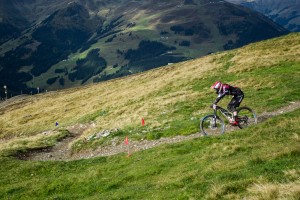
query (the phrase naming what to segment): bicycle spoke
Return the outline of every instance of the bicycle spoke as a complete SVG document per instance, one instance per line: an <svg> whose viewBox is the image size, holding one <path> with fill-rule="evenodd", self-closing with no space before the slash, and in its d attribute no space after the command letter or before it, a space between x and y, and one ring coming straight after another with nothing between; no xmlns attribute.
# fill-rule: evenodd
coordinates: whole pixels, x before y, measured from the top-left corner
<svg viewBox="0 0 300 200"><path fill-rule="evenodd" d="M252 125L257 123L257 119L256 115L250 108L246 107L243 107L238 110L238 117L239 125L237 125L241 128L244 128Z"/></svg>
<svg viewBox="0 0 300 200"><path fill-rule="evenodd" d="M218 135L223 133L225 128L225 124L224 123L221 119L217 117L217 118L213 115L209 115L205 117L204 117L201 122L200 127L204 135Z"/></svg>

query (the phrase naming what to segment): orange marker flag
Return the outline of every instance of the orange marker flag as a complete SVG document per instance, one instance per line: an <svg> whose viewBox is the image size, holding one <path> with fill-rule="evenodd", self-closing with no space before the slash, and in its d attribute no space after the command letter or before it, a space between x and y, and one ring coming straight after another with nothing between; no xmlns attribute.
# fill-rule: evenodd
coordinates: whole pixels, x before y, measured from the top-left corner
<svg viewBox="0 0 300 200"><path fill-rule="evenodd" d="M125 145L128 145L129 143L128 136L126 136L125 141Z"/></svg>
<svg viewBox="0 0 300 200"><path fill-rule="evenodd" d="M142 119L142 126L146 125L145 124L145 121L143 117Z"/></svg>
<svg viewBox="0 0 300 200"><path fill-rule="evenodd" d="M130 152L129 143L128 136L126 136L125 141L125 145L127 145L127 157L131 156Z"/></svg>

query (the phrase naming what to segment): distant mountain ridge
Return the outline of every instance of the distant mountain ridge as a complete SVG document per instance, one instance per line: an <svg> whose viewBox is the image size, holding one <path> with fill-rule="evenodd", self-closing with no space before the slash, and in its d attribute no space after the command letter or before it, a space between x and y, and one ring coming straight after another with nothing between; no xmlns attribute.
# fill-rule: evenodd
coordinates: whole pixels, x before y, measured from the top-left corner
<svg viewBox="0 0 300 200"><path fill-rule="evenodd" d="M243 5L259 12L267 16L274 21L288 29L288 30L296 32L300 32L300 0L228 0L226 1L230 2Z"/></svg>
<svg viewBox="0 0 300 200"><path fill-rule="evenodd" d="M161 66L206 55L210 53L239 47L249 43L286 34L288 31L261 15L243 7L218 0L177 0L173 1L161 0L142 1L128 0L93 0L85 1L81 0L73 1L22 0L18 1L1 0L0 9L0 15L1 19L0 28L7 32L1 36L0 57L0 85L7 85L11 92L16 94L65 88L88 83L107 80L139 72ZM10 29L5 29L1 27L10 27Z"/></svg>

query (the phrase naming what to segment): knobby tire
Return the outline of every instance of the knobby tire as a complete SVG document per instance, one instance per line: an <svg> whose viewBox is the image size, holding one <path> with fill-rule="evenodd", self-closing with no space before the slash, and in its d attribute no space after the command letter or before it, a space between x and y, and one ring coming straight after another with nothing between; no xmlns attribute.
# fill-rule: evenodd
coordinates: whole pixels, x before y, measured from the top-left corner
<svg viewBox="0 0 300 200"><path fill-rule="evenodd" d="M257 123L257 117L255 113L251 108L247 107L242 107L238 109L237 110L238 119L239 121L238 126L241 130L242 129Z"/></svg>

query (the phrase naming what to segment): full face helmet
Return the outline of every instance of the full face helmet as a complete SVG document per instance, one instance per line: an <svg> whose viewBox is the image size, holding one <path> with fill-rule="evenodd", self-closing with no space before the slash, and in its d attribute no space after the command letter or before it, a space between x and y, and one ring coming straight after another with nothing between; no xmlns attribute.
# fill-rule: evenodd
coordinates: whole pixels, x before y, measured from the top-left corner
<svg viewBox="0 0 300 200"><path fill-rule="evenodd" d="M220 90L221 92L221 89L223 85L220 81L216 81L211 87L211 88L216 90L217 94Z"/></svg>

